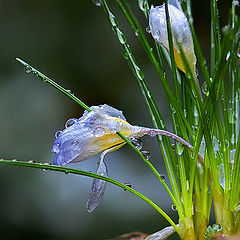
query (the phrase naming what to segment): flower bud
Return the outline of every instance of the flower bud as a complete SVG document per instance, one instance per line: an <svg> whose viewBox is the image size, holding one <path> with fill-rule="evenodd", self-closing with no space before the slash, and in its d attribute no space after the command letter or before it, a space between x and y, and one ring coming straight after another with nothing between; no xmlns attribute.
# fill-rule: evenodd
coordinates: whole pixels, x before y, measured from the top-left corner
<svg viewBox="0 0 240 240"><path fill-rule="evenodd" d="M179 2L176 0L168 0L168 8L171 27L173 40L174 56L177 67L182 71L186 73L187 69L184 63L184 61L181 55L179 45L185 55L192 73L196 72L195 71L196 60L191 32L188 21L181 7ZM149 20L150 31L152 35L156 42L163 46L169 51L169 47L167 27L165 8L164 4L161 6L151 7L150 11Z"/></svg>

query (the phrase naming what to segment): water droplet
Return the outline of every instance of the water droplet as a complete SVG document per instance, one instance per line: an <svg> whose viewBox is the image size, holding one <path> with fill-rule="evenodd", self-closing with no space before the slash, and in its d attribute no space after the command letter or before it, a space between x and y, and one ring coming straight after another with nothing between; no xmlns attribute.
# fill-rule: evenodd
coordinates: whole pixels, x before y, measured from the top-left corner
<svg viewBox="0 0 240 240"><path fill-rule="evenodd" d="M74 94L72 90L71 89L67 89L67 92L71 93L69 94Z"/></svg>
<svg viewBox="0 0 240 240"><path fill-rule="evenodd" d="M129 183L124 183L124 185L131 188L133 186ZM123 190L126 191L126 189Z"/></svg>
<svg viewBox="0 0 240 240"><path fill-rule="evenodd" d="M93 132L95 133L93 133L95 137L101 137L105 134L105 130L102 128L98 128Z"/></svg>
<svg viewBox="0 0 240 240"><path fill-rule="evenodd" d="M172 114L176 114L176 112L175 108L171 108L172 112Z"/></svg>
<svg viewBox="0 0 240 240"><path fill-rule="evenodd" d="M129 60L128 59L129 56L127 52L124 52L123 56L125 60Z"/></svg>
<svg viewBox="0 0 240 240"><path fill-rule="evenodd" d="M175 205L173 204L172 203L171 209L174 211L178 210L177 209Z"/></svg>
<svg viewBox="0 0 240 240"><path fill-rule="evenodd" d="M55 138L58 138L62 133L62 131L60 130L55 133Z"/></svg>
<svg viewBox="0 0 240 240"><path fill-rule="evenodd" d="M138 36L139 36L139 32L138 28L135 32L135 35Z"/></svg>
<svg viewBox="0 0 240 240"><path fill-rule="evenodd" d="M179 42L177 43L182 43L183 41L184 40L180 37L178 37L177 41Z"/></svg>
<svg viewBox="0 0 240 240"><path fill-rule="evenodd" d="M125 44L126 42L126 37L123 33L119 28L116 28L117 38L118 36L119 41L121 44Z"/></svg>
<svg viewBox="0 0 240 240"><path fill-rule="evenodd" d="M229 50L226 56L226 61L228 61L230 56L230 52Z"/></svg>
<svg viewBox="0 0 240 240"><path fill-rule="evenodd" d="M35 163L35 161L33 160L29 160L28 163Z"/></svg>
<svg viewBox="0 0 240 240"><path fill-rule="evenodd" d="M164 175L160 175L160 176L163 181L165 181L166 177Z"/></svg>
<svg viewBox="0 0 240 240"><path fill-rule="evenodd" d="M109 14L109 18L111 22L111 24L113 27L117 26L117 21L114 15L110 12Z"/></svg>
<svg viewBox="0 0 240 240"><path fill-rule="evenodd" d="M181 143L177 142L175 148L175 152L176 150L177 155L181 156L183 154L184 148Z"/></svg>
<svg viewBox="0 0 240 240"><path fill-rule="evenodd" d="M223 164L219 164L217 167L218 169L219 178L219 182L223 189L225 188L225 180L224 165Z"/></svg>
<svg viewBox="0 0 240 240"><path fill-rule="evenodd" d="M65 124L65 128L72 126L74 123L78 121L78 119L76 118L71 118L68 120L67 121Z"/></svg>
<svg viewBox="0 0 240 240"><path fill-rule="evenodd" d="M218 232L222 230L222 226L219 224L213 224L213 230L216 232Z"/></svg>
<svg viewBox="0 0 240 240"><path fill-rule="evenodd" d="M148 33L152 33L151 32L150 26L147 26L146 28L146 32Z"/></svg>
<svg viewBox="0 0 240 240"><path fill-rule="evenodd" d="M235 111L234 111L231 109L229 109L229 123L231 124L235 124L237 119Z"/></svg>
<svg viewBox="0 0 240 240"><path fill-rule="evenodd" d="M12 162L14 162L19 161L17 159L13 159Z"/></svg>
<svg viewBox="0 0 240 240"><path fill-rule="evenodd" d="M101 4L99 0L92 0L93 4L94 4L98 7L101 7Z"/></svg>
<svg viewBox="0 0 240 240"><path fill-rule="evenodd" d="M142 12L143 10L145 12L148 7L148 2L145 0L139 0L138 3L139 1L139 6Z"/></svg>
<svg viewBox="0 0 240 240"><path fill-rule="evenodd" d="M53 147L52 151L56 153L59 152L60 147L60 143L57 143L53 145Z"/></svg>
<svg viewBox="0 0 240 240"><path fill-rule="evenodd" d="M69 171L67 170L65 170L65 174L69 174Z"/></svg>
<svg viewBox="0 0 240 240"><path fill-rule="evenodd" d="M149 160L150 158L150 152L148 151L142 150L141 152L146 159Z"/></svg>
<svg viewBox="0 0 240 240"><path fill-rule="evenodd" d="M206 95L208 91L208 88L207 83L205 80L204 83L202 85L202 92Z"/></svg>
<svg viewBox="0 0 240 240"><path fill-rule="evenodd" d="M237 53L236 54L239 59L240 57L240 46L237 50Z"/></svg>
<svg viewBox="0 0 240 240"><path fill-rule="evenodd" d="M26 73L31 73L32 71L32 70L30 66L26 66L25 65L24 70Z"/></svg>
<svg viewBox="0 0 240 240"><path fill-rule="evenodd" d="M134 65L134 69L137 76L139 80L143 80L144 78L144 74L142 70L135 64Z"/></svg>
<svg viewBox="0 0 240 240"><path fill-rule="evenodd" d="M236 149L234 149L230 151L230 160L231 164L234 164L235 157L236 153Z"/></svg>
<svg viewBox="0 0 240 240"><path fill-rule="evenodd" d="M141 139L137 137L132 137L130 140L133 145L139 150L142 148L143 144Z"/></svg>
<svg viewBox="0 0 240 240"><path fill-rule="evenodd" d="M51 163L47 162L45 162L44 165L51 165Z"/></svg>
<svg viewBox="0 0 240 240"><path fill-rule="evenodd" d="M233 0L233 5L238 6L239 6L239 2L240 1L236 0L234 2Z"/></svg>
<svg viewBox="0 0 240 240"><path fill-rule="evenodd" d="M33 70L32 72L35 76L39 77L39 73L37 71ZM42 78L43 81L48 81L44 78Z"/></svg>
<svg viewBox="0 0 240 240"><path fill-rule="evenodd" d="M80 143L76 140L75 139L72 143L72 145L76 145Z"/></svg>
<svg viewBox="0 0 240 240"><path fill-rule="evenodd" d="M229 142L226 138L225 143L226 150L229 146Z"/></svg>

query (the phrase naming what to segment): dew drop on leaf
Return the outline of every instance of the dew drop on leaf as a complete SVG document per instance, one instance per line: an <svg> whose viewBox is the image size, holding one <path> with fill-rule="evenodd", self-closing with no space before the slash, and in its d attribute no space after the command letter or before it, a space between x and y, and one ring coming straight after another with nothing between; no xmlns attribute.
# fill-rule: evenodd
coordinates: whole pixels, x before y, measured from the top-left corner
<svg viewBox="0 0 240 240"><path fill-rule="evenodd" d="M177 209L175 205L173 204L172 203L171 209L174 211L178 210Z"/></svg>
<svg viewBox="0 0 240 240"><path fill-rule="evenodd" d="M31 73L31 71L32 71L30 66L26 66L25 65L24 70L26 73Z"/></svg>
<svg viewBox="0 0 240 240"><path fill-rule="evenodd" d="M149 160L150 158L150 152L148 151L143 150L142 152L141 150L141 152L146 159Z"/></svg>

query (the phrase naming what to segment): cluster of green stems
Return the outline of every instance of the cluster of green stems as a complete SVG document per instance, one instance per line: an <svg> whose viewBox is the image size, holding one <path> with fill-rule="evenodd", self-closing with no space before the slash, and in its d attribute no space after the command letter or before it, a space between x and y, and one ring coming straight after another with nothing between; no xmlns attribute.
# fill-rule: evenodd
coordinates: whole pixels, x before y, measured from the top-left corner
<svg viewBox="0 0 240 240"><path fill-rule="evenodd" d="M134 149L159 180L171 198L172 202L176 207L179 218L179 225L173 221L163 209L146 197L132 188L110 178L79 170L44 164L20 161L0 160L0 164L10 164L22 166L46 169L84 175L105 180L129 191L148 203L158 211L174 228L181 239L203 239L213 237L216 232L231 235L240 231L239 203L240 197L240 189L238 185L240 181L240 141L239 137L240 113L239 53L239 32L240 22L236 14L236 1L232 1L231 16L224 29L220 30L217 4L217 0L210 0L211 16L211 31L210 64L209 70L200 47L193 25L190 0L182 3L182 7L188 19L199 67L199 76L192 70L180 44L178 45L186 70L186 74L177 69L174 57L174 47L167 0L165 5L169 46L168 50L154 42L141 26L132 11L130 6L126 0L114 0L120 9L142 45L152 65L153 69L157 74L159 82L163 86L168 101L169 111L173 132L193 145L193 152L186 148L180 143L176 142L174 150L170 138L163 136L158 136L158 140L170 184L169 187L151 162L126 138L119 132L118 134ZM137 62L125 35L120 28L117 20L106 0L100 0L99 2L118 41L122 48L124 57L131 68L134 74L145 101L154 128L166 130L165 122L147 84L143 71ZM22 60L16 59L25 67L27 72L31 72L64 93L86 110L91 111L91 109L74 95L56 83ZM148 23L149 13L149 5L147 0L138 0L139 8ZM215 222L219 228L208 228L212 203L214 208ZM199 153L204 157L204 161L199 161ZM198 81L200 74L204 80ZM166 74L169 68L172 75Z"/></svg>

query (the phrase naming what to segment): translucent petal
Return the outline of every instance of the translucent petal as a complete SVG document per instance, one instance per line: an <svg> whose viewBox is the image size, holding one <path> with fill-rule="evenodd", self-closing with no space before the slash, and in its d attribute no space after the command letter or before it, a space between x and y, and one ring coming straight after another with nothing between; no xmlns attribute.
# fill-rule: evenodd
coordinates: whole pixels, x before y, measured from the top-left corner
<svg viewBox="0 0 240 240"><path fill-rule="evenodd" d="M89 213L93 211L100 203L102 198L103 198L106 186L106 182L103 180L98 179L94 179L93 182L91 191L90 196L87 202L86 207L86 208ZM104 176L108 176L107 169L107 167L103 160L99 164L97 171L97 174Z"/></svg>
<svg viewBox="0 0 240 240"><path fill-rule="evenodd" d="M89 112L85 111L82 117L77 121L73 121L71 125L64 129L57 137L53 145L52 151L56 153L53 164L59 165L63 165L72 162L77 162L85 160L92 157L97 154L105 150L115 146L123 142L123 141L116 133L120 131L125 136L130 138L138 133L140 128L136 126L133 126L126 122L122 112L105 104L103 105L90 107L93 111Z"/></svg>
<svg viewBox="0 0 240 240"><path fill-rule="evenodd" d="M173 38L174 54L176 64L179 69L186 72L186 68L183 60L180 53L179 45L180 45L188 61L190 67L194 74L195 70L196 60L191 32L188 21L181 7L179 2L176 0L169 0L168 3L168 7L171 26ZM149 18L150 31L155 41L169 50L168 38L166 18L165 9L164 3L162 6L151 7Z"/></svg>

